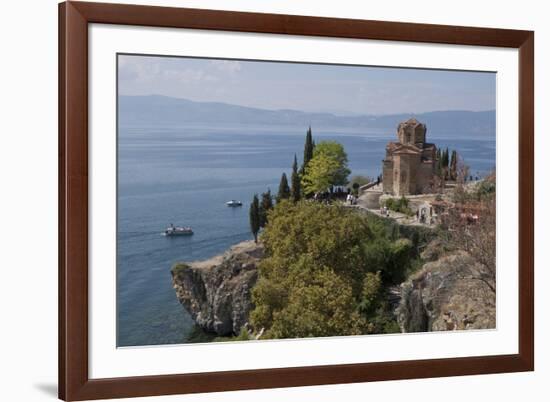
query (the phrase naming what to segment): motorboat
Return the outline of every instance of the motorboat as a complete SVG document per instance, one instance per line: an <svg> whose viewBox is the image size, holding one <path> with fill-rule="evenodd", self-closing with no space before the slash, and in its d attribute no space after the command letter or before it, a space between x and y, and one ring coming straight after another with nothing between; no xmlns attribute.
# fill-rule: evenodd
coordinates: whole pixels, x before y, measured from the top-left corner
<svg viewBox="0 0 550 402"><path fill-rule="evenodd" d="M167 227L163 233L166 236L184 236L193 235L193 231L191 227L185 226L181 227L175 226L172 224L168 227Z"/></svg>
<svg viewBox="0 0 550 402"><path fill-rule="evenodd" d="M230 207L238 207L242 206L242 202L237 200L231 200L227 202L226 201L226 205Z"/></svg>

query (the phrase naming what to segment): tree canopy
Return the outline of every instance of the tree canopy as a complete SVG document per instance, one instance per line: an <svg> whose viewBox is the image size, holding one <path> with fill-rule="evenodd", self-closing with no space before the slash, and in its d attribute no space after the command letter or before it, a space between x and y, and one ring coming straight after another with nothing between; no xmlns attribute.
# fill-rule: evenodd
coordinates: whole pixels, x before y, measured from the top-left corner
<svg viewBox="0 0 550 402"><path fill-rule="evenodd" d="M304 172L306 167L309 162L313 157L313 153L314 151L315 145L313 140L311 127L309 127L306 134L306 137L304 145L304 154L303 159L302 172Z"/></svg>
<svg viewBox="0 0 550 402"><path fill-rule="evenodd" d="M255 194L249 210L249 220L251 231L254 237L255 242L257 242L258 235L260 228L261 224L260 209L259 200L257 194Z"/></svg>
<svg viewBox="0 0 550 402"><path fill-rule="evenodd" d="M288 199L277 204L270 214L270 224L263 230L262 239L267 257L260 262L258 282L251 293L255 307L250 316L251 323L256 330L265 329L264 338L281 338L347 335L381 332L386 328L395 328L395 325L386 327L387 319L375 318L383 302L380 292L382 282L391 283L395 280L401 280L399 273L407 269L410 258L410 249L402 239L392 240L381 225L369 223L366 217L344 207L330 206L304 201L293 203Z"/></svg>
<svg viewBox="0 0 550 402"><path fill-rule="evenodd" d="M335 141L323 141L315 146L313 157L314 158L324 155L334 160L339 164L331 179L331 184L339 186L342 185L346 185L348 182L347 178L351 172L348 168L348 158L343 146L339 143Z"/></svg>
<svg viewBox="0 0 550 402"><path fill-rule="evenodd" d="M332 186L344 185L348 183L347 178L350 172L347 166L348 161L346 153L342 145L334 141L323 141L315 146L313 157L309 162L302 177L302 185L304 193L308 194L325 191Z"/></svg>
<svg viewBox="0 0 550 402"><path fill-rule="evenodd" d="M359 175L355 175L350 179L349 183L352 188L354 184L359 184L357 185L362 186L370 183L376 179L371 178L371 177Z"/></svg>
<svg viewBox="0 0 550 402"><path fill-rule="evenodd" d="M273 207L273 202L270 188L264 193L262 193L259 207L259 211L260 227L265 227L268 222L268 213Z"/></svg>
<svg viewBox="0 0 550 402"><path fill-rule="evenodd" d="M280 182L277 197L277 202L279 202L284 199L288 199L290 196L290 189L288 184L288 180L286 174L287 173L283 173Z"/></svg>
<svg viewBox="0 0 550 402"><path fill-rule="evenodd" d="M298 167L297 158L295 154L292 167L291 184L290 192L290 196L293 202L296 202L300 200L301 196L301 187L300 176L298 172Z"/></svg>
<svg viewBox="0 0 550 402"><path fill-rule="evenodd" d="M458 156L456 150L453 150L451 155L450 166L450 170L449 175L451 180L456 180L457 178L457 172Z"/></svg>
<svg viewBox="0 0 550 402"><path fill-rule="evenodd" d="M302 178L302 186L306 194L311 194L325 191L331 187L334 183L333 179L340 167L337 161L333 158L324 154L319 154L310 161Z"/></svg>

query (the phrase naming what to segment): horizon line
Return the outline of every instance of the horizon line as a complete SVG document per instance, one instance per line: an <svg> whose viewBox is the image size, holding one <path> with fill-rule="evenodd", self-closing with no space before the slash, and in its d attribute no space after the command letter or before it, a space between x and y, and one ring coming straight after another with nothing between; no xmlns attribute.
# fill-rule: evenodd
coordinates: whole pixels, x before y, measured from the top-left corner
<svg viewBox="0 0 550 402"><path fill-rule="evenodd" d="M157 97L181 100L195 103L208 104L219 104L247 108L274 112L291 111L312 114L318 114L331 115L341 117L378 116L376 117L389 116L403 114L410 114L414 115L423 114L443 112L458 112L479 113L496 112L496 108L492 109L478 110L456 109L445 109L416 112L405 111L379 114L373 114L342 111L349 114L336 114L332 112L308 111L288 108L270 109L259 107L219 101L199 101L186 98L160 94L143 94L137 95L121 94L117 94L118 97Z"/></svg>

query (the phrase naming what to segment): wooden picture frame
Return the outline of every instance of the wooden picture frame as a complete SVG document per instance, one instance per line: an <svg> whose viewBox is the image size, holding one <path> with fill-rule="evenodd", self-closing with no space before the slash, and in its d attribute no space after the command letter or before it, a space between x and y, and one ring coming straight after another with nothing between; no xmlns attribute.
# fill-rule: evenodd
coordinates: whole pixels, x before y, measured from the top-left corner
<svg viewBox="0 0 550 402"><path fill-rule="evenodd" d="M59 4L59 398L66 400L97 399L314 385L527 371L534 370L534 77L534 32L526 31L298 16L128 5L73 2ZM92 23L215 30L413 42L519 48L519 231L519 354L508 355L300 367L205 373L98 379L90 379L88 372L88 212L88 26Z"/></svg>

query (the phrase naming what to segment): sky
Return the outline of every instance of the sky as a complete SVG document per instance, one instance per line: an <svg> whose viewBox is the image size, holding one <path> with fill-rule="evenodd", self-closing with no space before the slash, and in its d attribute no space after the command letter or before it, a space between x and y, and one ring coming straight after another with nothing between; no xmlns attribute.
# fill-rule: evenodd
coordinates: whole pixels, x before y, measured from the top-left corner
<svg viewBox="0 0 550 402"><path fill-rule="evenodd" d="M474 72L315 64L194 58L128 55L119 55L118 85L120 95L161 95L203 102L220 102L272 110L291 109L312 112L328 112L338 114L372 114L417 113L446 110L464 110L479 111L496 109L496 74L491 72Z"/></svg>

